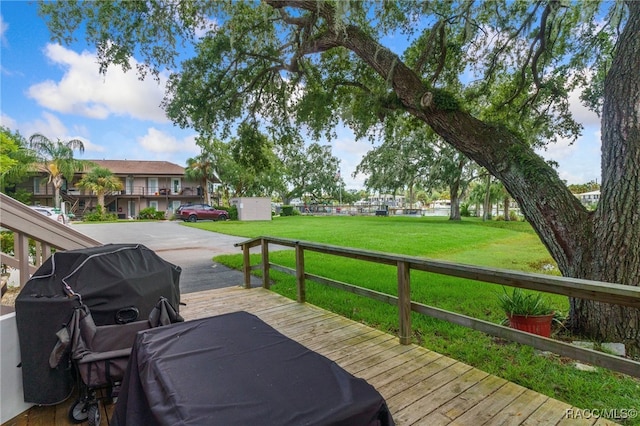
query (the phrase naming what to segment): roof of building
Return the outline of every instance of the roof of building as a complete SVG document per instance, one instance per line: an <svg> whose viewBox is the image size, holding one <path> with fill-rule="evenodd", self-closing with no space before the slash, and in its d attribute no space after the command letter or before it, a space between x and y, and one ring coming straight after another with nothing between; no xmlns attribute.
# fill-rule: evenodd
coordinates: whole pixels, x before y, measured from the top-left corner
<svg viewBox="0 0 640 426"><path fill-rule="evenodd" d="M595 190L597 191L593 191L577 194L574 195L581 197L580 196L598 195L600 195L600 190Z"/></svg>
<svg viewBox="0 0 640 426"><path fill-rule="evenodd" d="M101 167L106 168L116 175L127 175L131 174L140 175L184 175L185 169L179 165L165 161L128 160L87 160Z"/></svg>

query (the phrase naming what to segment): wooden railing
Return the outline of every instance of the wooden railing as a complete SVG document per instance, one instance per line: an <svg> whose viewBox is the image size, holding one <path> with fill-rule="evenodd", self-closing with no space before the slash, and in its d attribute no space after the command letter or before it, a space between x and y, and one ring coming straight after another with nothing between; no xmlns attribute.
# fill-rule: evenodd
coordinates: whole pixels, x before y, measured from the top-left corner
<svg viewBox="0 0 640 426"><path fill-rule="evenodd" d="M243 270L245 287L250 288L251 270L261 269L264 288L270 288L270 268L296 277L297 289L297 302L306 302L305 281L308 280L393 305L398 306L399 340L401 344L409 344L411 340L411 311L466 327L543 350L634 376L640 378L640 363L632 360L520 331L494 323L411 301L410 271L414 270L564 295L570 297L594 300L602 302L640 308L640 288L617 284L536 274L459 264L422 258L287 239L266 236L251 239L235 245L243 248ZM355 285L341 282L305 272L304 251L309 251L389 265L397 266L398 296L382 293ZM291 247L295 249L295 270L269 261L269 244ZM261 264L252 266L250 262L250 248L261 246Z"/></svg>
<svg viewBox="0 0 640 426"><path fill-rule="evenodd" d="M71 227L50 219L20 202L0 193L0 227L14 232L14 248L13 253L1 253L0 262L20 271L20 285L24 284L43 262L51 255L52 249L65 250L76 249L101 245L101 243L75 230ZM29 240L33 240L35 244L35 254L30 257L29 246Z"/></svg>

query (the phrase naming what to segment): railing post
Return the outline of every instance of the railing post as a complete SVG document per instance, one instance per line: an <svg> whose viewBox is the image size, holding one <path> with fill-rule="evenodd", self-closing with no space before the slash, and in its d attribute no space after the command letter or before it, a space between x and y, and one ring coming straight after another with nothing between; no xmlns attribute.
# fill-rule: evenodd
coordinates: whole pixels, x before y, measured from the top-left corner
<svg viewBox="0 0 640 426"><path fill-rule="evenodd" d="M35 241L35 256L34 263L36 267L41 266L51 255L51 247L47 243L39 241Z"/></svg>
<svg viewBox="0 0 640 426"><path fill-rule="evenodd" d="M48 259L52 254L52 248L48 243L44 242L42 244L42 263Z"/></svg>
<svg viewBox="0 0 640 426"><path fill-rule="evenodd" d="M411 343L411 306L410 283L410 267L408 262L398 261L397 264L398 288L398 299L399 321L399 340L400 344L406 345Z"/></svg>
<svg viewBox="0 0 640 426"><path fill-rule="evenodd" d="M19 232L14 232L14 256L18 258L19 263L20 277L20 287L24 286L30 277L29 249L28 236Z"/></svg>
<svg viewBox="0 0 640 426"><path fill-rule="evenodd" d="M262 238L261 242L262 254L262 266L263 284L263 288L268 289L270 288L270 279L269 274L270 270L269 261L269 247L268 240Z"/></svg>
<svg viewBox="0 0 640 426"><path fill-rule="evenodd" d="M245 289L251 289L251 277L250 270L251 272L250 263L250 248L248 244L244 244L242 247L243 251L243 265L244 285Z"/></svg>
<svg viewBox="0 0 640 426"><path fill-rule="evenodd" d="M295 247L296 263L296 274L297 296L297 301L300 303L305 303L306 299L305 281L304 260L304 251L302 247L297 243Z"/></svg>

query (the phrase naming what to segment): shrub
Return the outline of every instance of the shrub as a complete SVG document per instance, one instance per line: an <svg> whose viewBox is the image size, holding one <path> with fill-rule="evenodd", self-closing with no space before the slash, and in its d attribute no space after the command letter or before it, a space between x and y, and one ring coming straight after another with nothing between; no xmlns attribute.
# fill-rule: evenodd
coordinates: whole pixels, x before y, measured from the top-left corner
<svg viewBox="0 0 640 426"><path fill-rule="evenodd" d="M294 210L292 205L283 205L282 208L281 212L281 216L293 216L293 212Z"/></svg>
<svg viewBox="0 0 640 426"><path fill-rule="evenodd" d="M471 216L471 212L469 208L469 204L468 203L464 203L460 205L460 215L464 217L469 217Z"/></svg>
<svg viewBox="0 0 640 426"><path fill-rule="evenodd" d="M24 189L19 188L13 193L7 193L9 196L23 203L23 204L30 205L32 204L32 200L33 194L30 192Z"/></svg>
<svg viewBox="0 0 640 426"><path fill-rule="evenodd" d="M165 218L165 212L163 211L158 211L153 207L147 207L149 208L142 209L138 215L138 219L145 220L164 220Z"/></svg>
<svg viewBox="0 0 640 426"><path fill-rule="evenodd" d="M113 213L108 213L104 212L103 207L98 205L93 212L88 213L83 215L83 221L89 222L110 221L117 221L117 214Z"/></svg>
<svg viewBox="0 0 640 426"><path fill-rule="evenodd" d="M228 211L228 219L231 220L238 220L238 211L237 206L233 205L234 206L226 207L215 207L215 208L224 210Z"/></svg>
<svg viewBox="0 0 640 426"><path fill-rule="evenodd" d="M509 214L509 220L513 222L517 222L521 220L520 219L516 212L512 211L510 211ZM501 214L502 215L498 215L495 219L497 221L505 221L505 216Z"/></svg>
<svg viewBox="0 0 640 426"><path fill-rule="evenodd" d="M14 255L14 235L12 231L0 231L0 244L1 252L10 255ZM7 265L3 264L2 263L1 268L3 273L7 272ZM31 243L30 246L31 249Z"/></svg>

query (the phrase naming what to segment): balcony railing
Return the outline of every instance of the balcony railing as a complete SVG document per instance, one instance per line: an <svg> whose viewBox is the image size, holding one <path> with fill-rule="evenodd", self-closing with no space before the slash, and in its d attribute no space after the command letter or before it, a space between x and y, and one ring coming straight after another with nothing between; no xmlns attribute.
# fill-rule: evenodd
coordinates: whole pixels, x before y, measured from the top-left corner
<svg viewBox="0 0 640 426"><path fill-rule="evenodd" d="M186 196L190 197L199 195L198 187L186 187L177 189L173 188L161 187L139 186L135 186L133 187L126 187L119 191L110 192L105 195L110 196L126 195L143 196L147 196L151 197L156 196ZM70 189L62 192L65 194L73 197L84 196L94 196L91 191L82 189Z"/></svg>

